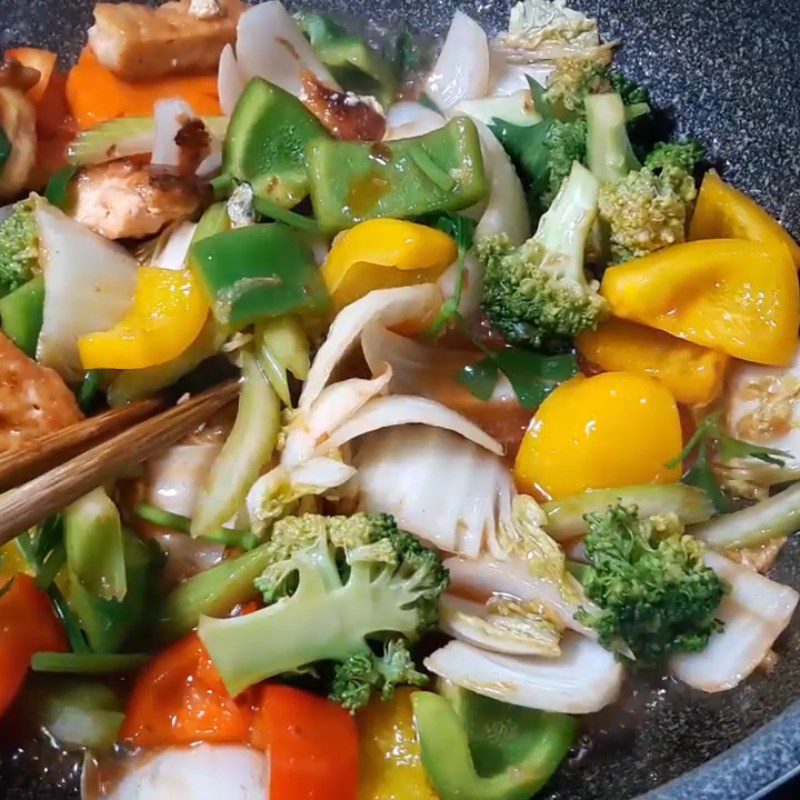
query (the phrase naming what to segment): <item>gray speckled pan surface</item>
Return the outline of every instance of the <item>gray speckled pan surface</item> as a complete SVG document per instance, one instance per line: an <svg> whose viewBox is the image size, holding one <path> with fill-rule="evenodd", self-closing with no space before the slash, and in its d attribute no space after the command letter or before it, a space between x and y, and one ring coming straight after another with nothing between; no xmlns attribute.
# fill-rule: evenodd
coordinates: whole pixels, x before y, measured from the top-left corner
<svg viewBox="0 0 800 800"><path fill-rule="evenodd" d="M700 138L727 177L762 203L799 237L800 225L800 0L598 0L594 3L583 1L574 4L599 16L605 37L625 41L618 63L630 76L649 85L657 103L665 109L677 132ZM717 696L701 695L671 684L636 693L619 716L613 731L580 748L542 796L554 800L623 800L643 795L649 800L746 800L800 765L800 705L792 705L800 694L800 629L795 624L779 642L780 662L773 674L756 676L739 689ZM83 43L92 5L84 0L0 0L0 47L23 44L47 45L72 58ZM405 23L432 36L444 32L457 4L494 30L506 24L508 2L427 0L320 0L308 4L392 24ZM29 800L67 796L44 785L30 788L19 761L0 758L0 799ZM785 547L774 577L800 590L800 541Z"/></svg>

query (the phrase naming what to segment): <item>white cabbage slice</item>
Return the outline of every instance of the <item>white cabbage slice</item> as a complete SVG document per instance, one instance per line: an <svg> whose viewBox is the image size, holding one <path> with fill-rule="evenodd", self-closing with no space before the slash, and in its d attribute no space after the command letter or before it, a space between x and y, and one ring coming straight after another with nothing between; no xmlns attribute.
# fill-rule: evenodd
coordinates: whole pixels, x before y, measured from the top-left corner
<svg viewBox="0 0 800 800"><path fill-rule="evenodd" d="M446 121L444 117L436 111L420 103L409 101L402 101L390 107L386 117L386 130L384 140L392 140L416 137L433 131L445 125Z"/></svg>
<svg viewBox="0 0 800 800"><path fill-rule="evenodd" d="M373 433L358 442L352 461L358 472L349 488L359 508L367 512L393 514L402 528L441 550L474 558L497 537L498 527L511 522L511 508L515 490L509 470L498 456L450 431L419 425L407 425Z"/></svg>
<svg viewBox="0 0 800 800"><path fill-rule="evenodd" d="M770 580L747 567L732 561L717 553L708 550L704 557L705 561L730 587L730 593L724 598L717 615L725 624L724 631L712 635L707 647L702 652L681 654L670 659L671 672L678 678L693 687L708 692L724 691L735 687L750 675L768 655L776 639L788 625L800 597L794 589Z"/></svg>
<svg viewBox="0 0 800 800"><path fill-rule="evenodd" d="M298 409L305 412L318 397L329 381L336 367L360 339L363 331L371 323L376 322L386 327L394 327L406 322L426 320L438 311L442 302L442 294L435 284L421 284L417 285L373 291L346 307L336 316L321 347L316 354L299 400Z"/></svg>
<svg viewBox="0 0 800 800"><path fill-rule="evenodd" d="M37 348L37 360L44 365L54 368L67 382L79 382L84 372L78 355L77 342L81 336L113 327L130 308L136 283L137 262L123 247L108 240L71 218L55 207L40 199L36 203L35 217L39 228L40 256L45 288L43 322Z"/></svg>
<svg viewBox="0 0 800 800"><path fill-rule="evenodd" d="M200 444L180 444L171 447L159 456L145 463L145 497L147 502L165 511L190 518L194 516L204 483L210 469L221 449L221 443L204 443Z"/></svg>
<svg viewBox="0 0 800 800"><path fill-rule="evenodd" d="M557 618L561 625L591 638L596 638L596 632L574 620L574 615L581 606L592 612L599 610L585 595L579 583L570 577L570 588L575 595L566 597L556 582L542 577L534 577L526 560L518 556L500 560L487 553L477 558L454 557L446 559L444 563L450 574L452 591L473 597L494 595L512 597L526 603L540 603Z"/></svg>
<svg viewBox="0 0 800 800"><path fill-rule="evenodd" d="M461 101L485 97L488 90L489 68L489 45L485 31L477 22L458 9L455 13L438 58L426 81L425 92L440 109L446 110Z"/></svg>
<svg viewBox="0 0 800 800"><path fill-rule="evenodd" d="M561 654L558 658L514 656L486 651L460 641L452 641L429 656L424 663L429 671L465 689L511 704L549 711L576 714L593 713L612 703L618 696L624 676L624 669L615 659L614 655L589 638L568 632L561 641Z"/></svg>
<svg viewBox="0 0 800 800"><path fill-rule="evenodd" d="M263 800L269 796L269 771L268 760L263 753L242 745L199 744L191 747L156 750L143 750L131 755L117 755L99 756L99 762L93 766L90 760L84 768L81 791L82 800L164 800L221 800ZM106 773L114 778L103 780Z"/></svg>
<svg viewBox="0 0 800 800"><path fill-rule="evenodd" d="M260 77L279 86L297 97L303 93L301 77L304 71L309 71L322 83L334 89L340 88L329 71L320 60L294 19L279 0L269 0L251 8L241 15L237 30L236 56L244 78Z"/></svg>

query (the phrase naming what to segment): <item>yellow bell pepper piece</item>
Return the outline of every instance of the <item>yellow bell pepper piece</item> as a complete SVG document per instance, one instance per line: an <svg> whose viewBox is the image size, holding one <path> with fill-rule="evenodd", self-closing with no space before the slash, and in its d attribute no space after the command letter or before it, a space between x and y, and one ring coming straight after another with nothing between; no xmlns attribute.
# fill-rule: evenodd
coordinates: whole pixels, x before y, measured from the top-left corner
<svg viewBox="0 0 800 800"><path fill-rule="evenodd" d="M376 289L392 288L436 281L446 268L457 259L457 246L454 240L443 232L424 225L396 219L373 219L361 223L342 233L335 239L321 272L337 311Z"/></svg>
<svg viewBox="0 0 800 800"><path fill-rule="evenodd" d="M601 294L608 300L614 315L662 330L673 335L746 361L777 366L788 364L797 350L800 319L800 290L797 273L789 249L782 244L731 239L715 239L680 244L608 269L601 284Z"/></svg>
<svg viewBox="0 0 800 800"><path fill-rule="evenodd" d="M86 369L140 369L165 363L175 358L188 348L197 337L208 315L208 306L191 270L171 270L152 267L141 267L137 273L137 282L132 305L125 317L110 330L88 334L77 342L82 365Z"/></svg>
<svg viewBox="0 0 800 800"><path fill-rule="evenodd" d="M715 171L711 170L704 176L689 227L688 236L689 240L728 238L744 239L752 241L784 244L790 249L795 265L800 269L800 247L786 230L759 205L740 191L723 181Z"/></svg>
<svg viewBox="0 0 800 800"><path fill-rule="evenodd" d="M577 337L576 342L579 352L590 362L607 371L624 371L652 377L667 388L678 402L688 405L704 405L710 403L720 391L729 359L726 355L675 337L661 331L617 318L610 318L593 331L586 331Z"/></svg>
<svg viewBox="0 0 800 800"><path fill-rule="evenodd" d="M410 697L412 689L408 687L399 687L390 701L385 701L375 698L357 716L361 748L361 767L358 800L437 800L437 796L428 783L425 771L421 761L420 747L414 727Z"/></svg>

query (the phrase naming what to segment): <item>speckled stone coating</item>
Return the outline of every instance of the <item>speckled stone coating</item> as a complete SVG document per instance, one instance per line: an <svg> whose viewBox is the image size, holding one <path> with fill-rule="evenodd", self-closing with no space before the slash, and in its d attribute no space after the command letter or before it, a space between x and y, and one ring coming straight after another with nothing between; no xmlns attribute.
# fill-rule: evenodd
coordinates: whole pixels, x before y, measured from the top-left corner
<svg viewBox="0 0 800 800"><path fill-rule="evenodd" d="M594 3L579 0L574 4L599 16L604 37L624 41L618 63L629 76L649 86L656 102L666 110L666 121L678 134L699 137L727 178L756 198L800 237L800 0L598 0ZM800 705L791 706L800 692L800 628L794 624L779 642L780 661L773 675L757 675L736 691L707 696L669 682L631 692L608 735L582 739L571 758L541 796L550 800L624 800L642 795L649 800L746 800L800 765ZM23 44L48 46L73 59L84 41L92 4L83 0L0 0L0 47ZM433 0L313 0L305 4L345 13L352 18L394 25L403 23L431 37L444 33L456 4L495 31L506 24L508 2ZM19 760L0 757L0 800L53 800L74 795L40 784L32 789ZM800 590L800 539L785 548L774 577ZM595 729L610 726L611 717L591 721Z"/></svg>

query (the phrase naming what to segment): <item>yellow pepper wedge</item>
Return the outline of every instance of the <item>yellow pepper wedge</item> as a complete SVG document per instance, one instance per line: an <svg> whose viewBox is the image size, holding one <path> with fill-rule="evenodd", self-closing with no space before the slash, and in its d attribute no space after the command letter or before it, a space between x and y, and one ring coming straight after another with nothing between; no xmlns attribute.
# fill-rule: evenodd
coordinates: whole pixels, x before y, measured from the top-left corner
<svg viewBox="0 0 800 800"><path fill-rule="evenodd" d="M784 244L790 249L796 267L800 268L800 247L788 232L759 205L743 193L721 179L715 170L710 170L704 177L689 225L688 240L727 238L745 239L751 241Z"/></svg>
<svg viewBox="0 0 800 800"><path fill-rule="evenodd" d="M600 325L597 330L584 332L577 337L576 343L581 356L608 372L623 371L651 377L669 389L676 401L688 405L705 405L715 399L722 387L729 356L670 335L662 331L625 320L613 317Z"/></svg>
<svg viewBox="0 0 800 800"><path fill-rule="evenodd" d="M434 282L457 257L457 245L453 239L440 230L420 224L394 219L373 219L361 223L337 236L321 270L322 275L337 311L374 290Z"/></svg>
<svg viewBox="0 0 800 800"><path fill-rule="evenodd" d="M92 333L78 340L78 350L84 369L140 369L165 363L175 358L188 348L200 333L208 314L208 306L191 270L173 270L142 266L137 273L137 281L132 305L125 317L110 330Z"/></svg>
<svg viewBox="0 0 800 800"><path fill-rule="evenodd" d="M408 687L399 687L389 702L375 698L357 715L361 752L361 767L358 800L437 800L437 795L429 785L421 759L420 745L415 732L410 697L412 689Z"/></svg>
<svg viewBox="0 0 800 800"><path fill-rule="evenodd" d="M746 361L777 366L789 364L796 351L800 309L800 290L797 273L789 249L782 244L731 239L715 239L680 244L608 269L603 276L600 293L608 300L614 315L664 331L678 337Z"/></svg>

